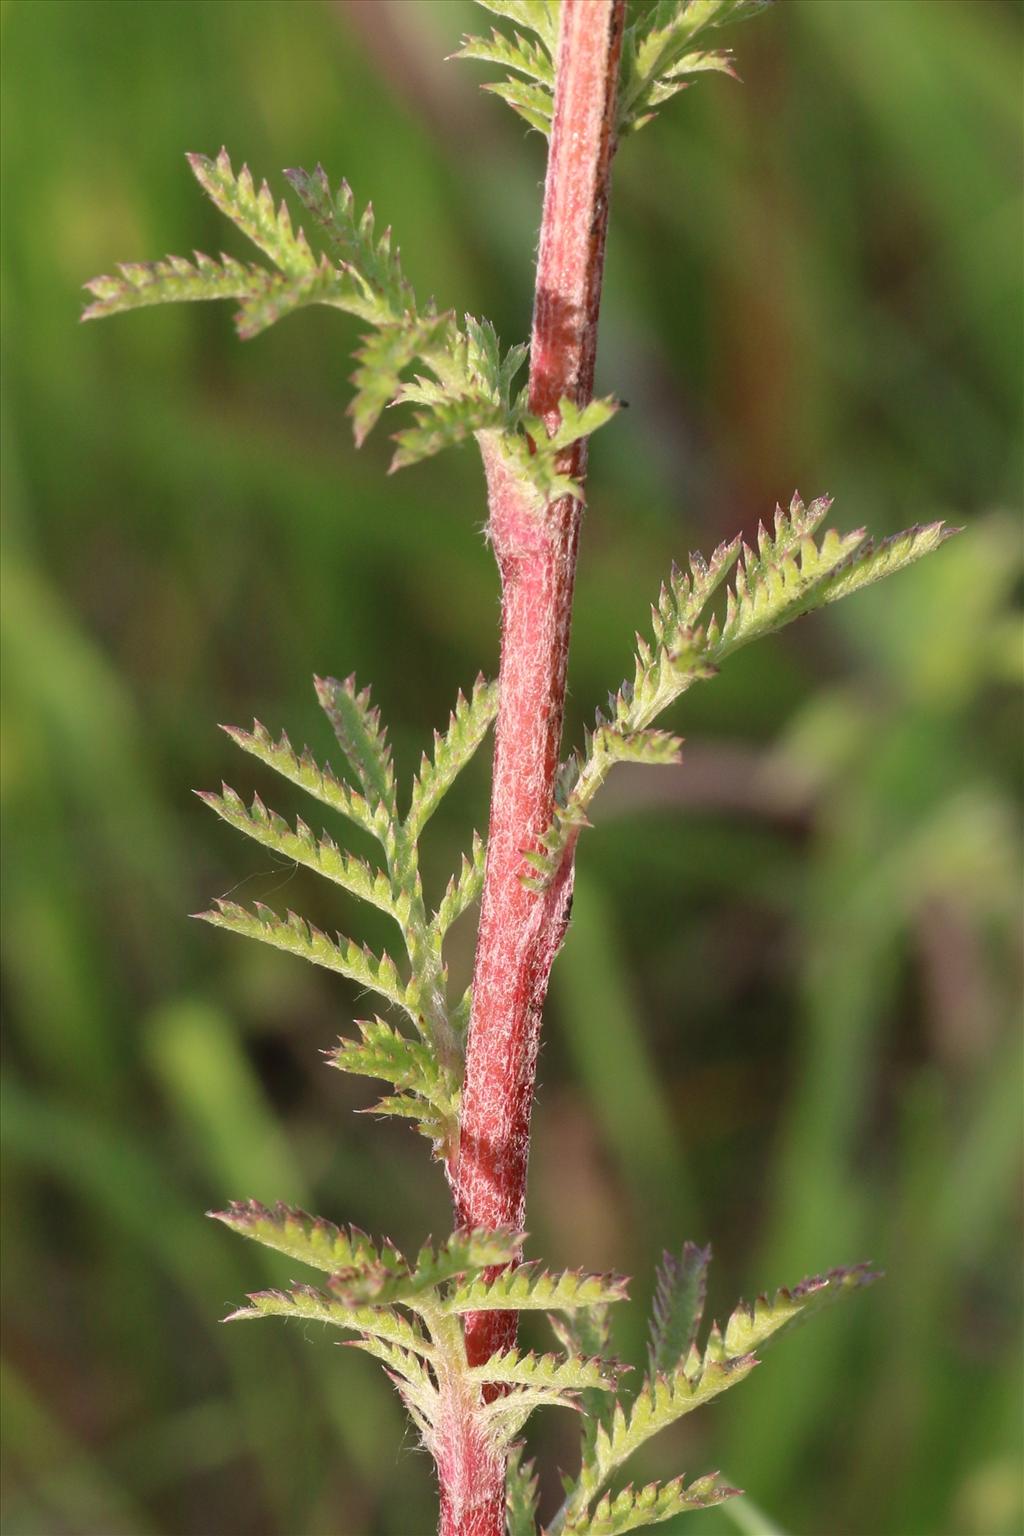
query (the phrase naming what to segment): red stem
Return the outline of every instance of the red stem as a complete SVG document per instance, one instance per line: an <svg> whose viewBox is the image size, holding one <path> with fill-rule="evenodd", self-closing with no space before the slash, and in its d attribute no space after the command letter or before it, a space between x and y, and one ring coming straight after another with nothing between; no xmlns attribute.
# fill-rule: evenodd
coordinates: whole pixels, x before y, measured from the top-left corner
<svg viewBox="0 0 1024 1536"><path fill-rule="evenodd" d="M502 583L500 691L486 872L476 955L458 1159L450 1171L459 1225L523 1228L530 1121L541 1017L551 965L565 933L572 891L572 859L543 895L523 887L524 857L551 822L560 748L580 506L571 496L538 511L534 499L502 459L485 445L491 531ZM552 131L537 270L529 387L530 410L554 423L563 396L581 405L591 398L606 234L610 167L615 145L616 92L625 0L563 0ZM442 1485L442 1536L501 1536L505 1493L493 1469L477 1479L468 1505ZM516 1314L477 1313L466 1320L466 1343L471 1365L515 1344ZM582 482L586 471L586 443L567 450L564 469Z"/></svg>

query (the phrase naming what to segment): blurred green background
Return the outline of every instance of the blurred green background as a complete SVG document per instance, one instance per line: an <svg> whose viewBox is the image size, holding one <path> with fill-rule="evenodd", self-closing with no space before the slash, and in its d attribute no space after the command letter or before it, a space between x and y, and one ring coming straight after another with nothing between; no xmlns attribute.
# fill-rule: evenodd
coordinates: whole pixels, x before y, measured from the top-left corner
<svg viewBox="0 0 1024 1536"><path fill-rule="evenodd" d="M777 1349L749 1385L653 1447L638 1476L722 1468L782 1530L814 1536L1013 1536L1021 1530L1019 852L1016 794L1020 743L1020 6L1000 0L789 0L735 33L745 85L704 80L624 149L617 164L598 384L632 406L594 445L572 660L571 735L628 668L632 636L671 559L756 523L781 496L833 492L838 522L880 533L945 516L967 531L921 567L740 657L672 718L689 742L684 769L619 772L582 847L576 912L549 1006L531 1180L531 1250L553 1262L625 1269L645 1306L659 1249L690 1237L716 1245L711 1308L835 1264L872 1257L887 1280ZM290 1274L201 1215L232 1197L284 1198L412 1244L450 1225L444 1180L410 1132L352 1116L373 1094L320 1062L359 1004L335 979L185 920L227 889L379 935L209 817L191 787L270 788L214 727L253 716L328 751L309 680L315 670L372 679L406 773L459 687L496 663L497 594L474 455L450 455L388 480L385 431L356 456L344 415L354 324L329 311L306 312L243 348L222 306L146 314L79 329L80 283L119 260L242 245L192 183L182 153L227 146L281 188L280 167L322 161L395 224L418 291L494 319L507 342L527 333L544 144L478 89L478 67L444 63L464 28L489 21L461 0L14 2L4 5L3 319L5 1038L4 1531L13 1536L414 1536L433 1527L433 1478L380 1371L310 1328L218 1326L244 1292ZM486 809L485 752L429 844L438 890ZM575 1433L566 1414L538 1421L548 1506ZM622 1319L622 1352L643 1356L640 1305ZM683 1521L690 1536L734 1529L724 1509ZM471 922L451 963L469 968Z"/></svg>

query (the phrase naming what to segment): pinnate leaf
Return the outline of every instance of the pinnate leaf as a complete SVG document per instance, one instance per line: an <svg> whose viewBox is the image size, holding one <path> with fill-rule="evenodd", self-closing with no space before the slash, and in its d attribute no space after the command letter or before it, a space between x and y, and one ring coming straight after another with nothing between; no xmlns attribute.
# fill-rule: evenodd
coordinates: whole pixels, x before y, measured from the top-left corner
<svg viewBox="0 0 1024 1536"><path fill-rule="evenodd" d="M331 1293L350 1306L371 1305L378 1306L399 1302L414 1306L440 1287L461 1276L472 1275L495 1265L508 1263L514 1259L522 1243L522 1236L503 1229L493 1230L458 1231L436 1249L428 1243L421 1250L414 1264L399 1272L382 1265L375 1271L371 1269L335 1274L328 1283Z"/></svg>
<svg viewBox="0 0 1024 1536"><path fill-rule="evenodd" d="M357 312L375 324L382 325L392 322L401 326L418 318L415 297L402 272L399 254L388 229L377 236L372 204L359 214L350 185L343 180L335 192L322 165L318 164L312 174L298 168L285 170L285 176L308 211L323 231L333 254L359 285L363 303Z"/></svg>
<svg viewBox="0 0 1024 1536"><path fill-rule="evenodd" d="M224 1321L229 1322L274 1317L324 1323L369 1337L379 1338L431 1360L435 1354L434 1346L412 1319L388 1307L352 1307L312 1286L296 1285L286 1289L269 1289L250 1294L247 1298L248 1305L230 1314Z"/></svg>
<svg viewBox="0 0 1024 1536"><path fill-rule="evenodd" d="M469 701L460 691L446 731L443 735L435 731L433 761L423 755L419 773L413 784L411 804L406 824L410 837L416 839L457 776L469 762L482 742L496 714L498 705L498 686L496 681L487 681L481 676L476 681Z"/></svg>
<svg viewBox="0 0 1024 1536"><path fill-rule="evenodd" d="M625 33L618 109L620 134L636 130L652 119L654 109L686 86L689 76L712 69L735 76L730 51L693 46L705 29L758 12L769 0L657 0L636 8L636 19Z"/></svg>
<svg viewBox="0 0 1024 1536"><path fill-rule="evenodd" d="M392 822L383 805L372 806L362 795L336 776L329 763L321 767L314 759L307 747L298 755L283 732L276 742L265 727L256 720L251 731L231 726L222 727L236 744L293 783L302 788L319 801L345 817L383 843L387 842Z"/></svg>
<svg viewBox="0 0 1024 1536"><path fill-rule="evenodd" d="M419 1095L428 1101L449 1107L457 1087L439 1064L435 1052L420 1040L411 1040L380 1018L359 1022L360 1040L344 1039L327 1056L329 1064L349 1073L381 1079L393 1083L398 1089Z"/></svg>
<svg viewBox="0 0 1024 1536"><path fill-rule="evenodd" d="M557 1311L584 1308L627 1299L627 1281L620 1276L593 1274L580 1271L548 1272L530 1262L502 1272L490 1279L478 1279L459 1285L445 1300L444 1309L452 1313L479 1310L536 1310Z"/></svg>
<svg viewBox="0 0 1024 1536"><path fill-rule="evenodd" d="M485 8L516 27L509 35L493 28L488 36L465 36L453 57L488 63L513 72L500 81L486 84L483 88L500 96L532 127L549 137L553 112L554 60L557 43L560 5L557 0L478 0Z"/></svg>
<svg viewBox="0 0 1024 1536"><path fill-rule="evenodd" d="M187 158L194 175L215 205L285 274L297 276L314 271L318 264L302 231L294 232L287 206L282 202L277 207L266 181L256 188L248 167L244 165L236 177L226 149L222 148L215 161L202 154L192 153Z"/></svg>
<svg viewBox="0 0 1024 1536"><path fill-rule="evenodd" d="M382 805L393 820L397 818L394 773L386 730L381 724L379 711L372 705L369 688L358 689L354 674L343 681L319 677L314 680L318 697L365 798L371 806Z"/></svg>
<svg viewBox="0 0 1024 1536"><path fill-rule="evenodd" d="M451 878L432 921L432 931L435 944L440 945L448 929L481 894L484 880L486 852L484 843L478 834L474 834L470 858L463 855L459 873Z"/></svg>
<svg viewBox="0 0 1024 1536"><path fill-rule="evenodd" d="M906 566L935 549L954 532L939 523L911 529L875 546L860 529L844 536L829 529L820 540L815 537L830 508L830 498L820 498L806 506L796 494L787 512L777 507L773 527L760 526L755 548L738 539L718 547L710 562L692 554L687 572L674 568L652 611L653 644L638 635L634 674L609 701L609 719L599 712L595 729L587 736L582 757L567 760L557 786L554 818L537 851L527 853L524 883L535 890L546 887L571 851L578 830L588 825L588 808L614 763L635 756L651 762L673 762L678 740L649 729L654 719L695 682L713 676L723 661L742 646L778 630L802 616ZM739 557L739 563L727 594L724 615L707 617L708 605Z"/></svg>
<svg viewBox="0 0 1024 1536"><path fill-rule="evenodd" d="M482 1383L499 1383L510 1386L537 1387L559 1392L580 1393L586 1390L613 1391L617 1377L623 1368L613 1363L600 1359L552 1354L521 1353L513 1349L490 1357L484 1364L468 1368L468 1379Z"/></svg>
<svg viewBox="0 0 1024 1536"><path fill-rule="evenodd" d="M523 1462L524 1448L519 1444L513 1448L509 1457L506 1478L506 1514L507 1536L536 1536L536 1513L538 1497L538 1480L534 1473L534 1462Z"/></svg>
<svg viewBox="0 0 1024 1536"><path fill-rule="evenodd" d="M246 1202L234 1202L225 1211L214 1211L207 1214L240 1234L298 1261L329 1273L362 1267L403 1272L406 1264L397 1250L387 1242L379 1246L357 1227L342 1228L323 1218L313 1217L302 1210L279 1203L271 1209L251 1199Z"/></svg>
<svg viewBox="0 0 1024 1536"><path fill-rule="evenodd" d="M657 1277L651 1324L650 1371L652 1376L671 1372L686 1358L695 1342L703 1315L711 1250L687 1242L678 1258L671 1253L665 1252Z"/></svg>
<svg viewBox="0 0 1024 1536"><path fill-rule="evenodd" d="M689 1511L711 1507L737 1495L739 1491L722 1484L716 1472L695 1480L687 1485L681 1477L666 1483L651 1483L639 1489L629 1486L616 1495L604 1494L589 1514L585 1514L565 1527L570 1536L618 1536L641 1527L652 1525Z"/></svg>
<svg viewBox="0 0 1024 1536"><path fill-rule="evenodd" d="M224 821L284 858L312 869L359 898L387 913L402 927L408 918L409 899L396 898L389 877L359 858L344 852L324 833L318 839L300 817L293 828L275 812L268 809L258 795L254 797L250 807L246 807L240 796L225 783L221 794L197 792L198 796Z"/></svg>
<svg viewBox="0 0 1024 1536"><path fill-rule="evenodd" d="M758 1363L756 1356L750 1354L739 1357L708 1361L694 1378L679 1367L670 1375L648 1378L629 1408L617 1403L610 1424L598 1424L592 1459L582 1466L578 1488L581 1508L596 1495L617 1469L648 1439L679 1419L702 1406L746 1378Z"/></svg>
<svg viewBox="0 0 1024 1536"><path fill-rule="evenodd" d="M241 936L253 938L345 976L360 985L376 991L388 1001L408 1013L418 1025L422 1022L419 1010L419 989L414 981L404 983L390 955L376 956L370 950L340 936L336 942L297 914L291 911L283 918L262 903L255 903L253 911L231 901L218 898L213 909L195 915L201 920Z"/></svg>
<svg viewBox="0 0 1024 1536"><path fill-rule="evenodd" d="M217 261L197 251L193 262L173 255L156 262L119 264L117 276L98 276L84 285L94 300L83 312L82 320L91 320L156 304L210 300L251 299L264 292L273 282L273 275L258 267L243 264L227 257Z"/></svg>
<svg viewBox="0 0 1024 1536"><path fill-rule="evenodd" d="M740 1303L730 1317L723 1333L714 1332L708 1349L727 1359L761 1348L768 1339L846 1294L873 1283L880 1276L865 1263L850 1267L834 1269L826 1274L807 1278L791 1289L782 1288L771 1297L761 1294L753 1304Z"/></svg>

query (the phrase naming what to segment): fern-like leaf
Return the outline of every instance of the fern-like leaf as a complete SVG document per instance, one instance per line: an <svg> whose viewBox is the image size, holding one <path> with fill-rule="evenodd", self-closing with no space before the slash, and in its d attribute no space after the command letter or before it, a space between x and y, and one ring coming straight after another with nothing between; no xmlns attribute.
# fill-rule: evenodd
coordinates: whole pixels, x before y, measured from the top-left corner
<svg viewBox="0 0 1024 1536"><path fill-rule="evenodd" d="M273 947L301 957L344 976L361 986L377 992L389 1002L406 1012L418 1026L422 1024L419 1008L420 990L415 980L404 982L389 955L376 956L370 950L340 936L336 942L297 914L291 911L283 918L262 903L255 903L253 911L231 901L218 899L214 909L194 915L199 919L238 935L256 939Z"/></svg>
<svg viewBox="0 0 1024 1536"><path fill-rule="evenodd" d="M568 1355L607 1359L611 1352L611 1307L605 1303L568 1312L549 1314L548 1321L560 1343ZM581 1430L581 1462L590 1459L598 1424L607 1421L615 1407L606 1392L588 1390L583 1391L580 1399L583 1415Z"/></svg>
<svg viewBox="0 0 1024 1536"><path fill-rule="evenodd" d="M429 314L423 319L406 318L403 322L387 323L365 337L354 355L357 366L351 380L356 390L349 407L356 445L361 446L384 410L402 399L402 374L416 359L433 353L439 337L449 323L449 318ZM410 464L429 454L408 454L401 462ZM440 441L434 451L438 451L449 443ZM393 459L391 469L403 467ZM462 440L452 436L450 442Z"/></svg>
<svg viewBox="0 0 1024 1536"><path fill-rule="evenodd" d="M536 1515L538 1499L538 1480L534 1473L534 1462L523 1462L523 1447L519 1445L514 1447L509 1457L506 1478L506 1522L507 1536L536 1536Z"/></svg>
<svg viewBox="0 0 1024 1536"><path fill-rule="evenodd" d="M513 72L500 82L485 84L484 89L500 96L532 127L549 137L553 112L554 62L557 45L559 14L559 0L479 0L480 4L517 28L508 35L493 28L489 37L465 36L453 57L487 63Z"/></svg>
<svg viewBox="0 0 1024 1536"><path fill-rule="evenodd" d="M282 202L277 205L265 180L257 190L248 167L244 165L236 177L226 148L222 148L215 161L201 154L191 153L187 158L194 175L215 205L268 257L280 271L292 276L299 276L315 269L317 262L302 231L294 232L287 206Z"/></svg>
<svg viewBox="0 0 1024 1536"><path fill-rule="evenodd" d="M712 1473L695 1480L687 1485L681 1477L666 1483L651 1483L639 1489L629 1486L616 1495L605 1494L589 1514L585 1514L565 1527L570 1536L623 1536L627 1532L664 1521L678 1514L715 1506L736 1495L740 1492L720 1482L718 1473Z"/></svg>
<svg viewBox="0 0 1024 1536"><path fill-rule="evenodd" d="M679 1261L667 1254L659 1276L655 1302L650 1371L631 1405L617 1401L612 1412L598 1417L594 1431L585 1438L580 1476L551 1527L552 1532L631 1529L672 1513L638 1519L639 1508L623 1502L620 1515L633 1523L591 1526L587 1521L603 1510L602 1520L614 1521L616 1501L604 1499L588 1516L590 1506L629 1457L653 1435L745 1379L758 1363L757 1348L811 1310L876 1278L865 1265L834 1271L778 1293L771 1299L761 1296L753 1306L741 1304L731 1316L724 1332L714 1324L703 1352L694 1338L703 1304L708 1252L687 1244Z"/></svg>
<svg viewBox="0 0 1024 1536"><path fill-rule="evenodd" d="M648 1377L629 1409L618 1403L609 1425L599 1424L595 1438L593 1457L581 1469L578 1491L579 1507L584 1507L601 1489L613 1474L645 1441L682 1417L697 1409L746 1378L758 1363L756 1356L750 1354L725 1360L709 1360L694 1380L680 1367L668 1376Z"/></svg>
<svg viewBox="0 0 1024 1536"><path fill-rule="evenodd" d="M235 1310L223 1320L229 1322L271 1317L319 1322L387 1342L431 1360L436 1354L435 1347L413 1320L388 1307L353 1307L309 1285L296 1285L286 1289L270 1289L252 1293L247 1298L248 1305Z"/></svg>
<svg viewBox="0 0 1024 1536"><path fill-rule="evenodd" d="M362 795L336 776L329 763L320 767L307 747L298 755L283 732L276 742L263 725L256 720L251 731L232 726L221 727L236 744L284 777L385 844L390 834L391 822L384 805L372 806Z"/></svg>
<svg viewBox="0 0 1024 1536"><path fill-rule="evenodd" d="M346 1347L359 1349L382 1362L392 1380L399 1378L409 1390L416 1394L418 1408L425 1419L432 1423L436 1423L440 1399L432 1377L420 1353L372 1334L366 1334L361 1337L343 1341Z"/></svg>
<svg viewBox="0 0 1024 1536"><path fill-rule="evenodd" d="M460 691L445 734L434 733L434 753L432 762L424 753L418 775L414 781L410 808L406 822L408 835L415 841L457 776L475 754L496 714L498 705L498 687L496 682L488 682L481 676L476 681L469 701Z"/></svg>
<svg viewBox="0 0 1024 1536"><path fill-rule="evenodd" d="M651 1324L650 1373L652 1377L673 1371L688 1355L695 1342L703 1315L707 1284L707 1273L711 1255L710 1249L686 1242L680 1257L665 1252L657 1277Z"/></svg>
<svg viewBox="0 0 1024 1536"><path fill-rule="evenodd" d="M760 1295L753 1304L741 1303L732 1313L723 1333L714 1328L708 1346L708 1355L729 1359L759 1349L771 1338L846 1294L873 1283L880 1276L863 1263L852 1267L835 1269L823 1275L807 1278L791 1289L782 1288L771 1297Z"/></svg>
<svg viewBox="0 0 1024 1536"><path fill-rule="evenodd" d="M514 1349L491 1356L483 1365L468 1367L468 1379L480 1383L543 1388L557 1392L580 1393L586 1390L612 1391L623 1367L605 1360L578 1356L565 1357L554 1354L521 1353Z"/></svg>
<svg viewBox="0 0 1024 1536"><path fill-rule="evenodd" d="M777 507L772 529L759 528L756 549L738 540L719 546L709 563L693 554L687 573L674 568L652 612L654 645L638 635L634 674L609 701L609 720L599 713L595 730L587 736L583 754L565 763L557 787L554 819L538 849L527 854L524 882L533 889L545 888L567 855L580 829L588 825L588 808L615 762L633 757L652 762L673 762L679 740L648 729L655 718L696 681L713 676L723 662L740 647L774 632L800 617L903 568L934 550L956 531L940 523L913 528L874 546L861 529L843 536L829 529L819 541L815 536L832 502L823 497L806 506L797 494L786 513ZM707 618L707 607L739 556L740 560L721 615Z"/></svg>
<svg viewBox="0 0 1024 1536"><path fill-rule="evenodd" d="M841 565L830 572L815 595L814 607L836 601L906 567L938 547L961 530L947 527L941 521L915 527L884 539L877 543L870 540L858 549Z"/></svg>
<svg viewBox="0 0 1024 1536"><path fill-rule="evenodd" d="M372 705L369 688L359 689L353 674L341 682L331 678L314 678L317 695L366 800L373 806L383 805L392 820L397 820L395 780L386 730L381 723L379 710Z"/></svg>
<svg viewBox="0 0 1024 1536"><path fill-rule="evenodd" d="M405 1261L391 1243L377 1244L357 1227L340 1228L334 1223L280 1203L271 1209L254 1200L233 1203L225 1211L213 1211L208 1214L240 1234L300 1262L329 1273L345 1269L384 1268L399 1274L405 1270Z"/></svg>
<svg viewBox="0 0 1024 1536"><path fill-rule="evenodd" d="M444 1311L460 1313L477 1310L533 1310L558 1311L584 1308L627 1299L627 1282L623 1277L607 1274L603 1275L574 1271L552 1273L539 1268L532 1262L502 1272L490 1279L478 1279L461 1284L444 1299Z"/></svg>
<svg viewBox="0 0 1024 1536"><path fill-rule="evenodd" d="M273 281L272 275L261 268L223 257L219 261L197 251L192 262L172 254L161 261L119 264L117 276L98 276L84 285L94 300L83 312L82 320L91 320L156 304L230 299L251 300L262 294Z"/></svg>
<svg viewBox="0 0 1024 1536"><path fill-rule="evenodd" d="M396 899L389 877L359 858L344 852L325 834L317 837L300 817L293 828L275 812L267 808L259 796L254 796L250 807L246 807L240 796L225 783L220 794L198 791L197 796L213 809L220 818L254 840L291 861L313 870L354 895L388 914L403 930L409 917L409 897L400 893Z"/></svg>
<svg viewBox="0 0 1024 1536"><path fill-rule="evenodd" d="M710 70L735 76L731 51L694 45L705 30L758 12L769 0L655 0L649 4L637 7L637 18L624 37L618 112L620 133L635 131L651 120L658 106L686 87L693 75Z"/></svg>
<svg viewBox="0 0 1024 1536"><path fill-rule="evenodd" d="M451 878L431 923L431 930L434 943L439 949L449 928L482 893L486 854L485 846L478 834L474 834L470 858L463 855L459 873Z"/></svg>
<svg viewBox="0 0 1024 1536"><path fill-rule="evenodd" d="M343 1039L335 1050L326 1054L329 1064L343 1071L391 1082L399 1092L379 1100L368 1113L414 1119L421 1133L431 1140L436 1157L446 1157L457 1144L458 1130L459 1077L456 1071L442 1064L434 1047L406 1037L380 1019L359 1022L361 1040Z"/></svg>
<svg viewBox="0 0 1024 1536"><path fill-rule="evenodd" d="M561 5L561 0L476 0L484 9L524 29L534 31L549 50L553 50L557 43Z"/></svg>
<svg viewBox="0 0 1024 1536"><path fill-rule="evenodd" d="M491 400L474 395L440 398L413 412L413 425L399 430L393 436L396 447L389 465L390 473L434 456L449 447L459 446L479 431L501 428L505 421L505 412ZM395 404L407 403L423 392L402 389L394 399Z"/></svg>
<svg viewBox="0 0 1024 1536"><path fill-rule="evenodd" d="M523 1236L503 1229L491 1230L458 1231L436 1249L428 1243L423 1247L412 1266L407 1266L403 1274L386 1267L339 1272L328 1281L329 1292L348 1306L404 1304L415 1308L426 1297L429 1305L436 1306L438 1288L459 1277L477 1274L490 1267L511 1262L517 1256Z"/></svg>
<svg viewBox="0 0 1024 1536"><path fill-rule="evenodd" d="M344 179L334 193L324 167L318 164L312 174L298 168L285 170L285 177L323 232L336 259L358 284L362 295L361 317L378 325L396 323L401 325L418 317L415 296L402 271L399 253L393 243L390 228L377 236L372 204L359 214L350 185Z"/></svg>
<svg viewBox="0 0 1024 1536"><path fill-rule="evenodd" d="M338 1046L326 1054L329 1064L343 1071L390 1082L403 1091L416 1094L431 1102L448 1103L452 1090L452 1081L439 1065L435 1053L421 1041L410 1039L379 1018L369 1021L359 1021L360 1039L342 1039Z"/></svg>

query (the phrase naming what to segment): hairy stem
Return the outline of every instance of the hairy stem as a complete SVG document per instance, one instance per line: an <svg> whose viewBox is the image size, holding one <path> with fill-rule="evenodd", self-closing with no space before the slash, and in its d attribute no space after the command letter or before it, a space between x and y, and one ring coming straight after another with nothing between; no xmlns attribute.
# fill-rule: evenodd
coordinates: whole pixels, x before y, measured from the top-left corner
<svg viewBox="0 0 1024 1536"><path fill-rule="evenodd" d="M530 1120L541 1015L551 966L568 921L572 884L571 858L546 893L529 892L522 884L523 852L534 847L551 820L560 748L580 506L572 497L542 507L484 434L491 535L503 585L500 693L486 872L476 956L458 1156L450 1170L458 1222L469 1227L523 1226ZM624 0L564 0L557 63L554 115L538 261L529 382L531 411L554 424L562 396L581 404L591 399L602 276ZM515 1341L516 1317L511 1313L478 1313L466 1320L468 1362L477 1364ZM565 470L583 480L587 447L582 441L566 452ZM495 1511L495 1490L479 1488L479 1507ZM445 1536L479 1527L466 1523L445 1526Z"/></svg>

